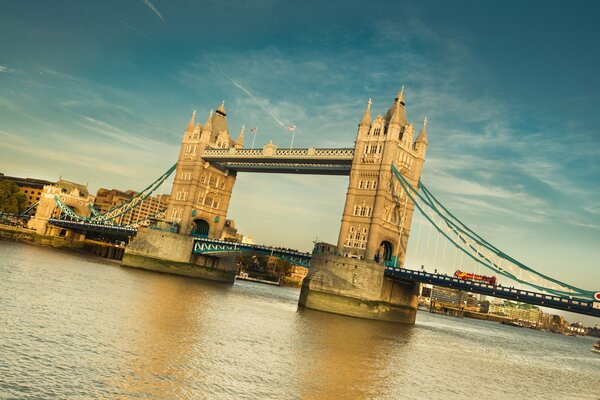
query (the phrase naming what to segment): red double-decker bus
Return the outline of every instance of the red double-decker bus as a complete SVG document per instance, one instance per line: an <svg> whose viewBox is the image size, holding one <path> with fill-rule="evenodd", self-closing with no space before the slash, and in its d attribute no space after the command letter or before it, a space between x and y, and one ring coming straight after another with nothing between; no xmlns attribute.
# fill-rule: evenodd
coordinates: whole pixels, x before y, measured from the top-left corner
<svg viewBox="0 0 600 400"><path fill-rule="evenodd" d="M457 270L456 272L455 270L454 276L460 279L469 280L481 281L485 282L489 284L496 285L497 283L497 278L494 276L490 277L461 271Z"/></svg>

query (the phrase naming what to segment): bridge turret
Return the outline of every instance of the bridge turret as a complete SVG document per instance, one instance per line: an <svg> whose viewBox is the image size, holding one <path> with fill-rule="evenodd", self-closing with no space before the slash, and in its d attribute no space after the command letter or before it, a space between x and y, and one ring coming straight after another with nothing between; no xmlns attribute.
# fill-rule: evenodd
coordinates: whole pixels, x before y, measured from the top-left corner
<svg viewBox="0 0 600 400"><path fill-rule="evenodd" d="M359 124L359 135L360 133L360 128L367 128L367 131L371 124L371 115L370 110L372 102L370 98L367 103L367 106L363 116Z"/></svg>
<svg viewBox="0 0 600 400"><path fill-rule="evenodd" d="M423 124L419 134L414 144L414 148L417 152L420 157L424 159L425 155L428 143L426 134L427 128L427 117L424 117Z"/></svg>
<svg viewBox="0 0 600 400"><path fill-rule="evenodd" d="M211 109L208 117L202 129L201 138L201 142L206 144L209 143L212 135L212 124L213 110Z"/></svg>
<svg viewBox="0 0 600 400"><path fill-rule="evenodd" d="M242 125L240 132L237 138L234 143L234 147L237 148L243 148L244 146L244 133L245 125Z"/></svg>
<svg viewBox="0 0 600 400"><path fill-rule="evenodd" d="M194 128L195 123L196 111L197 110L194 110L191 118L185 130L187 132L192 132Z"/></svg>

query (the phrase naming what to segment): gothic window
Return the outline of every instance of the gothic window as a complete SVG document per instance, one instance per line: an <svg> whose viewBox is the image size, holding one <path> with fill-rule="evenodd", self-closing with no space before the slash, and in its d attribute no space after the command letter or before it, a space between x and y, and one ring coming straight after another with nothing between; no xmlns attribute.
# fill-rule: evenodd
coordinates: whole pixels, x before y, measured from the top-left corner
<svg viewBox="0 0 600 400"><path fill-rule="evenodd" d="M363 180L359 180L359 184L358 185L359 189L363 189Z"/></svg>
<svg viewBox="0 0 600 400"><path fill-rule="evenodd" d="M374 129L373 134L375 136L379 136L381 132L381 127L379 126Z"/></svg>
<svg viewBox="0 0 600 400"><path fill-rule="evenodd" d="M365 184L365 189L370 189L370 183L371 183L370 181L366 181Z"/></svg>
<svg viewBox="0 0 600 400"><path fill-rule="evenodd" d="M200 180L200 181L202 184L206 183L207 179L207 174L202 174Z"/></svg>
<svg viewBox="0 0 600 400"><path fill-rule="evenodd" d="M218 178L214 176L211 175L209 179L209 186L212 187L216 187L218 180Z"/></svg>

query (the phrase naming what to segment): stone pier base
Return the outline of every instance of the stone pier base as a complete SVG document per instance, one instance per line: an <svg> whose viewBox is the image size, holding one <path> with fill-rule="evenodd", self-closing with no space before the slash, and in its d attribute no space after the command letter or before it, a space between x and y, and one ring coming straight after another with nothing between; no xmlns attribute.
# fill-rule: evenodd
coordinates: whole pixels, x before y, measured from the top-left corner
<svg viewBox="0 0 600 400"><path fill-rule="evenodd" d="M410 324L414 324L417 310L420 284L416 282L392 280L384 277L384 266L378 263L348 258L326 253L316 253L312 256L310 270L303 283L299 300L299 306L311 309L362 318L387 321Z"/></svg>
<svg viewBox="0 0 600 400"><path fill-rule="evenodd" d="M136 236L127 247L121 263L122 266L203 279L229 283L234 283L237 270L235 263L235 257L231 256L223 257L216 257L197 255L192 255L193 237L181 235L174 233L144 228L140 228Z"/></svg>

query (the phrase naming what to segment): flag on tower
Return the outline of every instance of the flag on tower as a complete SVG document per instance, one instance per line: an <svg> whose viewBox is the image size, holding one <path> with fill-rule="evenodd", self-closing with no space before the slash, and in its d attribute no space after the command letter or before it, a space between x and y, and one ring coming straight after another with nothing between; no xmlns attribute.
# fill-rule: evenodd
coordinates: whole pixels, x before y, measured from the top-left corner
<svg viewBox="0 0 600 400"><path fill-rule="evenodd" d="M257 129L255 126L254 128L250 128L250 132L254 133L258 130Z"/></svg>
<svg viewBox="0 0 600 400"><path fill-rule="evenodd" d="M286 128L290 131L294 131L296 130L296 126L294 125L290 125L292 126L289 126Z"/></svg>

